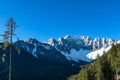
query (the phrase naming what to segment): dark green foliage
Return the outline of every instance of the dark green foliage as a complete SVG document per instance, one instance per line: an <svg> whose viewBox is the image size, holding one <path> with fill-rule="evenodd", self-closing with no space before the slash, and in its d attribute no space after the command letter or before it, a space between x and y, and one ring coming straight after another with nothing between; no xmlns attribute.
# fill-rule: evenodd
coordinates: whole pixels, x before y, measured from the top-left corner
<svg viewBox="0 0 120 80"><path fill-rule="evenodd" d="M108 63L108 59L106 57L108 56L103 56L101 61L103 61L99 64L101 64L101 69L103 76L104 80L113 80L114 78L114 71L113 73L112 68L109 62Z"/></svg>
<svg viewBox="0 0 120 80"><path fill-rule="evenodd" d="M120 73L120 44L115 44L117 45L113 45L111 49L108 53L104 53L104 54L103 56L98 58L93 62L88 65L87 65L83 68L81 69L79 74L71 76L69 79L70 80L113 80L115 79L115 75L119 73Z"/></svg>

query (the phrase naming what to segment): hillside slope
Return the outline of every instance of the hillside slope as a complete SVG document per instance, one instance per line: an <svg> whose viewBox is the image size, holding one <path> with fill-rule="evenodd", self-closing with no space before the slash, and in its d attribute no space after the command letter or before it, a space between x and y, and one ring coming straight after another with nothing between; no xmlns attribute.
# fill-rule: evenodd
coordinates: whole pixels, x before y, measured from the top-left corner
<svg viewBox="0 0 120 80"><path fill-rule="evenodd" d="M42 57L42 59L39 59L34 56L26 51L22 49L17 46L14 45L13 47L12 60L12 80L67 80L67 76L68 77L73 74L78 72L79 70L79 68L72 66L68 64L62 62L58 60L49 58L45 59L47 58ZM0 80L8 80L8 73L9 57L9 44L1 44L0 47L0 61L1 59L0 64Z"/></svg>
<svg viewBox="0 0 120 80"><path fill-rule="evenodd" d="M71 76L69 79L70 80L114 80L115 78L115 74L118 73L119 75L120 71L120 44L115 44L117 45L112 45L112 46L111 50L107 53L103 53L105 54L103 56L98 58L93 62L90 64L85 66L80 70L79 74Z"/></svg>

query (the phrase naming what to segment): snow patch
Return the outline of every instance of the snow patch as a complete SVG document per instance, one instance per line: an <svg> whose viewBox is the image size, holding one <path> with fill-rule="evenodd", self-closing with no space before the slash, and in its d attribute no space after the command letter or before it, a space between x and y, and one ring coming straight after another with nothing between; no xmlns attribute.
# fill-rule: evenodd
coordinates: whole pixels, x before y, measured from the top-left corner
<svg viewBox="0 0 120 80"><path fill-rule="evenodd" d="M103 52L107 52L113 47L111 46L110 46L106 48L104 47L103 47L100 49L92 52L87 55L87 57L91 59L95 59L99 56L101 56L105 53Z"/></svg>
<svg viewBox="0 0 120 80"><path fill-rule="evenodd" d="M26 47L28 52L29 52L29 50L28 46Z"/></svg>
<svg viewBox="0 0 120 80"><path fill-rule="evenodd" d="M55 45L56 40L52 38L51 38L46 42L45 43L50 45L53 46Z"/></svg>
<svg viewBox="0 0 120 80"><path fill-rule="evenodd" d="M120 40L116 42L119 44L120 42Z"/></svg>
<svg viewBox="0 0 120 80"><path fill-rule="evenodd" d="M32 52L32 56L33 54L36 58L37 56L36 52L37 50L37 44L34 43L34 48Z"/></svg>
<svg viewBox="0 0 120 80"><path fill-rule="evenodd" d="M90 52L92 51L90 50L85 50L81 49L78 51L74 49L71 49L69 55L68 53L60 52L64 55L65 55L68 60L72 60L78 62L80 61L78 60L81 60L89 62L92 60L88 58L87 57L86 55Z"/></svg>
<svg viewBox="0 0 120 80"><path fill-rule="evenodd" d="M44 48L48 50L51 49L50 46L41 45L44 47Z"/></svg>

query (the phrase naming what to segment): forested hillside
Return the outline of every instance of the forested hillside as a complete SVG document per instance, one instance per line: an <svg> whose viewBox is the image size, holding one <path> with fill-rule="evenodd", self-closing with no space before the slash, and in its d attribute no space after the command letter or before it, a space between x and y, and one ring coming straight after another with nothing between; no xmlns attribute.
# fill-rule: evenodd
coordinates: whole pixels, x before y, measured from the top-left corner
<svg viewBox="0 0 120 80"><path fill-rule="evenodd" d="M101 57L97 58L95 61L90 64L83 67L82 68L79 73L79 74L71 76L69 79L70 80L115 80L115 79L120 72L120 44L115 44L117 45L112 45L112 46L111 50L107 53L106 53Z"/></svg>

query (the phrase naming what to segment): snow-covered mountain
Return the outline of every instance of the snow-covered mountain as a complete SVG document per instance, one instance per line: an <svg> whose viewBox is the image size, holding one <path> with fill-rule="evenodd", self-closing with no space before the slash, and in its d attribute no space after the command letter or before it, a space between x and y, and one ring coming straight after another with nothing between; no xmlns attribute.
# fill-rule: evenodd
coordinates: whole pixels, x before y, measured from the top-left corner
<svg viewBox="0 0 120 80"><path fill-rule="evenodd" d="M117 41L109 38L93 38L86 36L73 36L67 35L64 37L62 37L57 40L53 39L50 39L47 41L45 43L50 45L54 47L54 48L65 56L67 56L65 57L69 60L79 61L78 60L88 61L88 62L92 60L92 59L96 59L98 55L101 56L102 56L102 55L104 51L106 52L110 50L108 49L110 49L112 44L116 42Z"/></svg>
<svg viewBox="0 0 120 80"><path fill-rule="evenodd" d="M67 36L59 38L60 39L56 40L52 38L48 39L46 42L42 43L38 41L35 39L30 38L24 41L20 40L22 41L17 41L16 44L17 45L30 53L37 58L43 58L43 55L46 59L47 58L58 60L64 62L70 61L75 62L85 61L89 62L92 61L92 60L97 58L97 56L102 56L103 53L109 51L110 48L111 50L111 45L117 41L109 38L93 38L86 36L73 36L67 35Z"/></svg>

